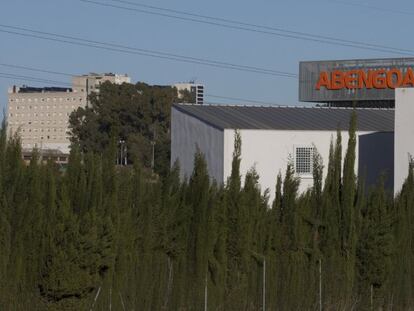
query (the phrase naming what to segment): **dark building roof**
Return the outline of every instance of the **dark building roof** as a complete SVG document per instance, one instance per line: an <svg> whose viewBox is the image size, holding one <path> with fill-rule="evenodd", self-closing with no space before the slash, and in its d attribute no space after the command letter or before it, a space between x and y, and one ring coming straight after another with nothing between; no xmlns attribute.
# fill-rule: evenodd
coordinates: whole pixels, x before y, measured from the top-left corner
<svg viewBox="0 0 414 311"><path fill-rule="evenodd" d="M353 109L347 108L319 108L267 106L242 106L220 105L202 105L174 104L173 108L200 120L210 125L219 129L258 129L291 130L347 130ZM394 109L367 109L357 108L357 127L359 131L394 132Z"/></svg>

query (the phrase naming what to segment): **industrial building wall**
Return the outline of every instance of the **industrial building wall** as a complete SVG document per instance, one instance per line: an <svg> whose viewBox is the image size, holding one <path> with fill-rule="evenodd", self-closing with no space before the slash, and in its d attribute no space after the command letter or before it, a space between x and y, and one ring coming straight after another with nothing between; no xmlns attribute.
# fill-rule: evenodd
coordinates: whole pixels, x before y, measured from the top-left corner
<svg viewBox="0 0 414 311"><path fill-rule="evenodd" d="M171 166L179 159L181 177L190 176L193 170L194 156L198 147L205 157L207 164L210 176L219 182L223 182L223 148L224 144L223 135L223 131L215 128L195 118L183 113L172 107L171 124Z"/></svg>
<svg viewBox="0 0 414 311"><path fill-rule="evenodd" d="M242 142L241 168L242 178L253 167L255 168L260 177L259 181L263 192L267 187L270 191L270 203L274 197L277 174L281 172L283 177L284 176L289 159L293 159L295 147L305 147L314 145L322 157L324 166L324 179L327 172L326 168L328 164L330 143L332 139L336 139L336 131L288 131L266 130L240 130ZM231 167L232 155L234 147L234 130L225 130L224 135L224 180L231 174ZM303 192L314 184L311 176L304 176L299 179L301 180L299 191ZM342 133L343 159L347 148L348 136L348 132L344 131ZM359 139L357 139L356 156L358 160ZM370 132L360 132L356 134L360 137ZM358 161L355 162L355 172L358 173ZM377 155L380 157L384 155Z"/></svg>
<svg viewBox="0 0 414 311"><path fill-rule="evenodd" d="M394 182L394 192L395 194L399 192L408 174L408 168L410 157L414 157L414 88L403 88L401 89L396 89L395 116L395 159Z"/></svg>
<svg viewBox="0 0 414 311"><path fill-rule="evenodd" d="M384 185L386 189L392 191L394 188L394 132L376 132L374 133L364 134L359 136L359 156L358 160L359 172L359 176L363 176L367 187L377 184L380 177L384 177Z"/></svg>

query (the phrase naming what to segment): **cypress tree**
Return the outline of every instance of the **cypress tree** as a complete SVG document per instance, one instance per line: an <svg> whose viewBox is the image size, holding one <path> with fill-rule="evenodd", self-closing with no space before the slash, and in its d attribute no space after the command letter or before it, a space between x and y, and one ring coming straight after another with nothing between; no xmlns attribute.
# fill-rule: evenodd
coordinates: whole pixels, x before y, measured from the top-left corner
<svg viewBox="0 0 414 311"><path fill-rule="evenodd" d="M239 216L242 203L240 167L241 157L241 150L242 144L240 132L236 130L235 132L234 145L231 174L227 181L226 188L226 194L225 201L227 213L227 230L228 230L226 243L227 247L227 266L226 295L226 301L225 308L228 309L230 304L234 309L241 309L245 308L246 298L244 294L247 286L246 276L243 272L242 264L242 250L240 250L240 245L239 240L242 234L240 231Z"/></svg>
<svg viewBox="0 0 414 311"><path fill-rule="evenodd" d="M414 215L413 211L414 201L414 184L413 163L411 159L409 166L408 174L401 191L397 196L395 204L396 208L396 215L395 236L396 242L394 264L394 273L395 277L394 282L394 294L393 301L395 307L404 310L410 309L414 304L414 289L413 285L414 279L414 251L413 247L414 239L414 233L412 229L412 225L414 222Z"/></svg>
<svg viewBox="0 0 414 311"><path fill-rule="evenodd" d="M321 234L321 242L320 244L323 256L322 269L322 283L327 285L324 288L323 305L329 308L338 308L342 300L342 285L344 281L342 275L342 266L340 247L340 217L339 194L341 186L341 182L340 178L341 174L341 134L338 130L335 147L332 140L330 145L329 158L326 177L322 194L322 206L321 217L322 221Z"/></svg>
<svg viewBox="0 0 414 311"><path fill-rule="evenodd" d="M297 199L299 183L299 179L295 175L293 165L290 161L287 166L283 184L283 194L281 202L282 215L281 224L281 239L282 257L281 268L283 272L280 276L281 277L280 281L282 285L280 296L284 298L281 303L281 309L295 309L298 305L298 295L301 295L300 290L300 286L301 278L300 274L302 266L301 265L301 255L298 251L299 241L299 211L297 203Z"/></svg>
<svg viewBox="0 0 414 311"><path fill-rule="evenodd" d="M193 275L193 292L192 306L200 305L204 300L203 296L205 280L207 276L208 268L208 256L209 252L208 247L208 212L210 197L210 183L207 171L207 166L203 156L200 152L196 152L194 160L194 169L188 184L187 203L192 208L192 212L190 232L190 242L188 255L191 275Z"/></svg>
<svg viewBox="0 0 414 311"><path fill-rule="evenodd" d="M390 275L392 254L392 243L393 239L392 232L392 220L385 191L383 178L382 177L377 186L371 194L367 203L367 207L364 211L360 238L357 251L358 257L358 261L360 296L362 299L361 308L370 309L386 309L387 294L385 290ZM373 307L370 301L371 295L373 300Z"/></svg>
<svg viewBox="0 0 414 311"><path fill-rule="evenodd" d="M0 305L7 306L8 297L7 280L8 280L7 271L11 250L12 229L10 221L10 216L11 208L8 206L5 194L5 181L7 180L6 163L6 156L7 140L6 133L7 129L4 119L0 131L0 251Z"/></svg>
<svg viewBox="0 0 414 311"><path fill-rule="evenodd" d="M353 302L354 279L356 275L355 267L356 263L355 257L356 247L356 230L355 226L356 222L355 201L356 189L355 162L356 134L356 112L353 110L349 126L349 136L347 149L344 161L343 176L343 184L341 194L341 244L345 265L346 280L345 287L346 300L350 306Z"/></svg>
<svg viewBox="0 0 414 311"><path fill-rule="evenodd" d="M241 235L239 239L239 249L241 250L242 266L243 271L247 274L248 285L245 294L248 308L259 309L262 302L262 270L264 266L265 254L265 232L267 201L266 194L262 196L258 181L259 177L254 168L251 168L246 175L244 185L242 192L242 204L240 208L239 221L240 231Z"/></svg>

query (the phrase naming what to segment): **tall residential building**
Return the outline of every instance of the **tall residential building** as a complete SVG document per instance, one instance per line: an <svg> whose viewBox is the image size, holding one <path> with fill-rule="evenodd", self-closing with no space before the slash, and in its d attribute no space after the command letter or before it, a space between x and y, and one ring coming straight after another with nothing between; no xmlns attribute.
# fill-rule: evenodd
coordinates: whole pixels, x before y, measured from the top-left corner
<svg viewBox="0 0 414 311"><path fill-rule="evenodd" d="M99 86L103 83L108 81L114 84L131 83L131 79L128 75L124 75L109 73L102 74L90 73L90 74L78 76L74 76L72 79L72 86L74 92L86 92L87 95L89 95L93 92L98 93L99 91Z"/></svg>
<svg viewBox="0 0 414 311"><path fill-rule="evenodd" d="M203 104L204 102L204 85L202 84L197 84L193 82L189 82L187 83L179 83L173 84L173 87L176 87L178 92L178 96L180 97L180 91L185 90L186 90L195 95L195 104Z"/></svg>
<svg viewBox="0 0 414 311"><path fill-rule="evenodd" d="M9 135L19 134L21 138L22 147L24 151L29 151L35 148L42 150L55 150L65 154L69 153L69 145L70 145L68 129L70 113L80 107L85 107L87 104L87 97L92 92L99 92L99 87L102 82L109 81L116 84L130 83L130 79L127 75L105 74L100 75L96 74L88 74L90 75L74 76L72 82L72 88L48 87L39 88L26 86L18 87L14 86L8 90L8 106L7 111L8 131Z"/></svg>

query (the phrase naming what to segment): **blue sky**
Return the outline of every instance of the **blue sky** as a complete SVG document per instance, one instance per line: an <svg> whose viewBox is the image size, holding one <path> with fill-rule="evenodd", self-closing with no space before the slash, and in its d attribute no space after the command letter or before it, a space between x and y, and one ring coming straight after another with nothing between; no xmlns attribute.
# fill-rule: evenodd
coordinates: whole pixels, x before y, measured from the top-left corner
<svg viewBox="0 0 414 311"><path fill-rule="evenodd" d="M396 57L401 55L318 43L221 28L214 26L175 20L163 17L101 7L76 0L2 0L0 6L0 24L23 27L142 48L282 71L297 73L299 61L306 60ZM196 64L189 64L70 45L17 36L0 32L0 63L34 67L49 70L79 74L91 72L107 72L128 73L134 82L141 81L152 84L167 84L195 79L206 85L206 93L210 94L251 99L283 105L298 105L298 82L294 79L208 67ZM414 18L414 2L406 0L393 2L382 0L349 1L343 0L236 1L142 0L128 0L146 4L264 25L298 31L414 50L410 20ZM68 82L68 77L8 68L0 66L0 73L9 73ZM3 109L7 102L7 86L24 84L39 86L43 84L0 78L0 105ZM207 99L211 101L232 102L211 98ZM95 0L104 2L109 0Z"/></svg>

